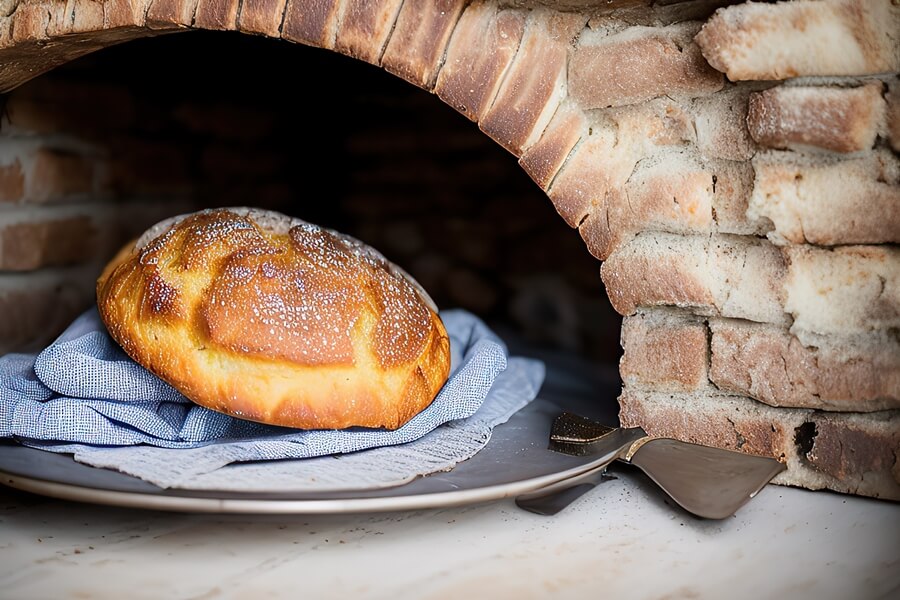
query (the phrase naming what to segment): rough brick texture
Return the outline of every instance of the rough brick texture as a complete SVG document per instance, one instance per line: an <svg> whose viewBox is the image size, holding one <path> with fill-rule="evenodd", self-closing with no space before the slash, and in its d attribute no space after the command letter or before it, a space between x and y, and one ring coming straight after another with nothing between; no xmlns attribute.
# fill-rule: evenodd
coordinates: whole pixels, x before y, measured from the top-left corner
<svg viewBox="0 0 900 600"><path fill-rule="evenodd" d="M238 28L242 31L275 37L280 37L280 30L286 6L287 0L242 0L238 23Z"/></svg>
<svg viewBox="0 0 900 600"><path fill-rule="evenodd" d="M382 64L385 69L422 88L431 90L434 86L438 71L443 62L445 52L451 36L467 0L437 0L433 2L405 2L398 15L392 35L382 58Z"/></svg>
<svg viewBox="0 0 900 600"><path fill-rule="evenodd" d="M882 84L878 82L855 88L834 88L814 86L779 87L750 95L747 121L750 134L758 144L772 148L797 150L816 149L840 153L860 152L871 148L884 119L885 103L881 95Z"/></svg>
<svg viewBox="0 0 900 600"><path fill-rule="evenodd" d="M291 41L322 48L333 48L338 14L341 3L337 0L288 0L286 7L282 28L282 38Z"/></svg>
<svg viewBox="0 0 900 600"><path fill-rule="evenodd" d="M584 25L584 18L576 14L567 15L542 10L532 12L529 16L527 26L515 59L509 68L502 85L489 109L479 121L480 128L503 147L518 157L537 140L565 96L566 68L571 41Z"/></svg>
<svg viewBox="0 0 900 600"><path fill-rule="evenodd" d="M582 110L571 102L565 102L558 109L539 140L526 151L519 160L519 164L540 187L546 191L576 145L588 131L587 120Z"/></svg>
<svg viewBox="0 0 900 600"><path fill-rule="evenodd" d="M713 175L700 164L685 158L681 154L655 161L649 160L640 163L632 173L624 187L624 193L610 196L605 221L598 227L591 229L583 226L580 230L592 254L601 258L608 257L613 251L640 231L662 231L687 234L710 232L713 228ZM590 218L585 224L593 223Z"/></svg>
<svg viewBox="0 0 900 600"><path fill-rule="evenodd" d="M453 33L447 51L444 65L438 76L435 91L442 100L473 121L480 121L490 106L518 49L524 33L527 15L526 11L500 9L488 2L475 2L465 9Z"/></svg>
<svg viewBox="0 0 900 600"><path fill-rule="evenodd" d="M651 435L718 447L777 458L785 462L788 470L775 477L774 483L896 500L900 500L900 472L896 451L900 444L900 411L893 410L861 415L856 413L831 413L801 409L773 408L747 398L716 393L700 394L649 392L626 389L620 397L620 421L623 426L641 426Z"/></svg>
<svg viewBox="0 0 900 600"><path fill-rule="evenodd" d="M344 8L341 20L337 28L334 48L339 52L372 64L380 64L380 59L400 9L403 0L344 0Z"/></svg>
<svg viewBox="0 0 900 600"><path fill-rule="evenodd" d="M785 313L783 284L786 270L781 254L776 247L763 241L733 236L686 236L664 233L642 233L610 256L602 265L601 274L614 308L622 315L632 315L638 307L673 306L688 308L702 315L717 315L785 325L790 321Z"/></svg>
<svg viewBox="0 0 900 600"><path fill-rule="evenodd" d="M591 126L588 134L570 156L548 192L550 198L559 214L572 227L579 227L590 214L605 216L608 193L623 186L632 170L637 159L632 148L626 144L620 144L613 130Z"/></svg>
<svg viewBox="0 0 900 600"><path fill-rule="evenodd" d="M146 20L147 25L152 28L168 28L174 26L188 27L192 24L198 1L199 0L151 0L147 13Z"/></svg>
<svg viewBox="0 0 900 600"><path fill-rule="evenodd" d="M233 30L237 29L238 12L241 4L241 0L198 0L196 10L194 16L194 24L197 28L220 30Z"/></svg>
<svg viewBox="0 0 900 600"><path fill-rule="evenodd" d="M570 68L570 94L583 107L587 109L633 104L663 95L692 97L712 93L722 88L723 76L708 65L691 39L696 30L695 24L680 24L664 28L634 27L609 36L598 34L584 35L573 56Z"/></svg>
<svg viewBox="0 0 900 600"><path fill-rule="evenodd" d="M794 318L792 329L795 333L806 332L822 335L848 335L900 329L900 250L895 246L843 246L831 249L803 245L786 247L784 253L789 269L784 281L785 308Z"/></svg>
<svg viewBox="0 0 900 600"><path fill-rule="evenodd" d="M792 2L764 3L746 3L721 9L704 25L696 40L710 64L733 80L775 80L803 76L848 76L895 72L900 69L900 6L893 2L882 0L797 0Z"/></svg>
<svg viewBox="0 0 900 600"><path fill-rule="evenodd" d="M754 160L755 182L747 213L751 219L767 218L774 224L774 230L767 235L775 243L830 245L869 243L900 242L900 160L889 151L883 150L839 162L807 160L789 153L774 153L760 154Z"/></svg>
<svg viewBox="0 0 900 600"><path fill-rule="evenodd" d="M889 337L876 337L854 345L837 341L837 347L826 342L818 346L805 346L794 336L780 328L743 321L711 319L711 350L710 379L721 389L760 400L770 405L843 411L864 412L900 408L900 344Z"/></svg>
<svg viewBox="0 0 900 600"><path fill-rule="evenodd" d="M900 153L900 81L894 80L888 86L888 91L885 97L887 105L886 110L886 118L885 133L893 150Z"/></svg>
<svg viewBox="0 0 900 600"><path fill-rule="evenodd" d="M620 374L625 385L630 388L666 391L688 391L709 388L707 368L709 359L708 332L704 322L692 316L662 310L640 312L623 320L621 344L624 351L620 364Z"/></svg>
<svg viewBox="0 0 900 600"><path fill-rule="evenodd" d="M691 102L689 109L692 116L697 146L703 157L724 159L732 161L747 161L755 154L757 147L748 130L747 117L749 90L736 86L730 86L720 93L695 99Z"/></svg>

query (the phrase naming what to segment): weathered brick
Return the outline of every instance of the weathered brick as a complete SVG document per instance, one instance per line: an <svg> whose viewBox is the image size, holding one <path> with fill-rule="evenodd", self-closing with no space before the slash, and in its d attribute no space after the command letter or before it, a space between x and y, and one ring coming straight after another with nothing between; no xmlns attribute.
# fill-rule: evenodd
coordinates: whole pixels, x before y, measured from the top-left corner
<svg viewBox="0 0 900 600"><path fill-rule="evenodd" d="M0 224L0 270L13 271L33 270L45 266L72 264L82 262L92 257L96 244L97 231L91 217L86 215L55 217L50 216L26 221Z"/></svg>
<svg viewBox="0 0 900 600"><path fill-rule="evenodd" d="M518 162L526 172L542 189L546 191L575 146L587 132L587 120L582 110L571 102L564 102L559 108L540 139L525 152Z"/></svg>
<svg viewBox="0 0 900 600"><path fill-rule="evenodd" d="M432 2L413 1L404 2L396 21L395 27L382 58L382 66L387 70L420 87L430 90L434 87L435 80L452 32L466 3L466 0L436 0Z"/></svg>
<svg viewBox="0 0 900 600"><path fill-rule="evenodd" d="M713 95L694 99L690 106L697 147L704 156L709 159L719 158L734 161L747 161L756 153L757 147L747 128L748 90L737 85Z"/></svg>
<svg viewBox="0 0 900 600"><path fill-rule="evenodd" d="M291 41L322 48L333 48L337 23L338 11L342 4L337 0L288 0L286 7L282 30L282 38Z"/></svg>
<svg viewBox="0 0 900 600"><path fill-rule="evenodd" d="M638 307L672 306L688 308L696 314L731 317L785 325L790 322L784 299L784 284L788 270L781 252L768 242L746 237L719 235L689 235L643 232L617 250L601 265L601 276L613 307L624 316L633 314Z"/></svg>
<svg viewBox="0 0 900 600"><path fill-rule="evenodd" d="M659 160L640 163L623 188L617 188L608 196L605 214L602 219L588 218L582 225L579 230L591 254L602 260L607 258L613 251L641 231L662 231L685 234L710 232L713 228L712 208L713 202L713 175L700 164L676 155Z"/></svg>
<svg viewBox="0 0 900 600"><path fill-rule="evenodd" d="M15 351L34 351L42 348L51 341L80 313L91 305L94 299L94 282L100 272L100 265L47 269L31 273L0 273L0 330L0 355Z"/></svg>
<svg viewBox="0 0 900 600"><path fill-rule="evenodd" d="M664 310L637 313L623 320L621 343L624 351L620 364L620 374L625 385L631 388L665 391L689 391L708 388L708 363L709 359L708 332L705 323L694 317Z"/></svg>
<svg viewBox="0 0 900 600"><path fill-rule="evenodd" d="M609 36L584 36L571 59L569 79L569 93L583 108L590 109L633 104L663 95L676 96L700 96L718 91L724 85L723 76L708 65L691 39L696 30L696 25L688 23L661 28L633 27Z"/></svg>
<svg viewBox="0 0 900 600"><path fill-rule="evenodd" d="M340 22L336 31L335 50L342 53L373 64L378 64L400 9L403 0L345 0L345 8Z"/></svg>
<svg viewBox="0 0 900 600"><path fill-rule="evenodd" d="M539 138L565 95L566 69L568 54L574 35L584 27L584 18L577 14L563 14L543 10L531 12L519 49L491 106L479 121L479 127L493 139L518 157Z"/></svg>
<svg viewBox="0 0 900 600"><path fill-rule="evenodd" d="M238 10L240 5L240 0L198 0L197 6L194 18L194 26L202 29L225 30L235 30L237 27Z"/></svg>
<svg viewBox="0 0 900 600"><path fill-rule="evenodd" d="M885 97L887 103L886 116L886 133L892 148L895 152L900 152L900 82L895 80L890 83L888 87L888 92Z"/></svg>
<svg viewBox="0 0 900 600"><path fill-rule="evenodd" d="M46 4L50 20L46 34L51 37L99 30L104 28L104 8L103 3L94 2L90 0L74 0L74 1Z"/></svg>
<svg viewBox="0 0 900 600"><path fill-rule="evenodd" d="M450 40L444 65L439 73L434 92L445 102L473 121L479 121L490 106L517 51L524 32L527 12L519 10L499 9L489 2L474 2L464 11Z"/></svg>
<svg viewBox="0 0 900 600"><path fill-rule="evenodd" d="M749 202L754 186L754 169L752 163L727 160L708 160L707 163L713 175L713 216L716 222L716 230L722 233L729 233L743 235L765 235L772 227L771 222L764 218L751 218L747 213Z"/></svg>
<svg viewBox="0 0 900 600"><path fill-rule="evenodd" d="M270 37L279 37L287 0L243 0L239 17L238 27L241 31L266 35Z"/></svg>
<svg viewBox="0 0 900 600"><path fill-rule="evenodd" d="M104 29L114 29L134 26L139 28L144 26L146 12L150 0L107 0L103 3L104 15Z"/></svg>
<svg viewBox="0 0 900 600"><path fill-rule="evenodd" d="M763 3L748 2L718 10L695 38L709 63L733 81L750 80L776 80L805 76L853 76L900 71L900 37L896 33L900 28L900 7L889 1L833 0L798 0L793 2Z"/></svg>
<svg viewBox="0 0 900 600"><path fill-rule="evenodd" d="M18 201L23 198L25 185L25 177L20 160L14 159L11 163L4 165L0 165L0 202L13 202Z"/></svg>
<svg viewBox="0 0 900 600"><path fill-rule="evenodd" d="M816 346L806 345L785 329L751 322L711 319L710 324L711 333L710 379L721 389L748 396L774 406L799 407L826 410L865 412L900 408L900 342L888 336L856 340L855 345L843 337L834 342L823 339Z"/></svg>
<svg viewBox="0 0 900 600"><path fill-rule="evenodd" d="M198 0L152 0L147 12L146 21L148 27L155 28L168 28L174 26L189 27L193 22L194 16L197 6Z"/></svg>
<svg viewBox="0 0 900 600"><path fill-rule="evenodd" d="M746 214L753 219L769 219L775 227L768 235L776 243L835 245L863 243L900 243L900 161L887 148L840 161L810 161L793 153L779 152L760 153L753 160L755 179Z"/></svg>
<svg viewBox="0 0 900 600"><path fill-rule="evenodd" d="M72 195L85 194L94 191L94 165L95 159L68 152L46 148L42 148L35 153L28 179L27 198L28 202L50 202L59 200Z"/></svg>
<svg viewBox="0 0 900 600"><path fill-rule="evenodd" d="M619 138L614 128L593 124L581 143L573 151L554 181L548 193L557 211L571 227L579 227L591 213L604 220L607 208L607 195L612 191L621 189L637 162L636 148L623 137Z"/></svg>
<svg viewBox="0 0 900 600"><path fill-rule="evenodd" d="M885 102L881 95L882 85L878 82L855 88L840 88L820 86L781 86L750 95L747 122L750 134L758 144L774 148L802 151L811 148L841 153L851 153L870 149L874 144L879 128L884 120Z"/></svg>
<svg viewBox="0 0 900 600"><path fill-rule="evenodd" d="M52 14L41 4L20 2L10 17L11 23L11 35L9 41L11 45L20 42L31 40L42 40L47 38L47 30L50 24Z"/></svg>
<svg viewBox="0 0 900 600"><path fill-rule="evenodd" d="M900 248L894 245L844 245L831 249L807 245L793 245L783 249L784 260L788 266L782 289L785 309L793 318L791 331L803 341L810 339L805 335L843 336L866 335L891 332L900 329Z"/></svg>

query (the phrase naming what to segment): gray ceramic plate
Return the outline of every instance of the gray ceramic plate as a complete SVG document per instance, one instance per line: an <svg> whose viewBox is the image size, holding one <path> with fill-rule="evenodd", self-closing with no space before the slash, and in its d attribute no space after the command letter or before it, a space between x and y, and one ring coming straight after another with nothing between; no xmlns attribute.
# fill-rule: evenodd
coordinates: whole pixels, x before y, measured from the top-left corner
<svg viewBox="0 0 900 600"><path fill-rule="evenodd" d="M563 455L547 450L549 432L553 419L565 409L614 425L618 385L614 375L600 376L595 367L569 357L546 355L547 377L538 398L494 430L491 440L478 454L449 471L419 478L403 486L368 491L300 493L243 493L188 490L166 490L144 481L115 471L95 468L75 462L70 455L57 454L29 448L8 441L0 443L0 482L21 490L62 499L139 508L193 512L237 513L333 513L407 510L454 506L487 501L518 495L590 468L593 458Z"/></svg>

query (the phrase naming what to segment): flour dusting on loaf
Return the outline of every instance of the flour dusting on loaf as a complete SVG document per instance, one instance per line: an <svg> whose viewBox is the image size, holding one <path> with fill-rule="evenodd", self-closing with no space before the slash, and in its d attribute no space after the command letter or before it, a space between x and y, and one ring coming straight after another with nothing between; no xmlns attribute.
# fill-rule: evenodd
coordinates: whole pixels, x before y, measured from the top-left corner
<svg viewBox="0 0 900 600"><path fill-rule="evenodd" d="M173 218L152 227L131 247L125 249L107 268L98 283L98 307L110 333L134 359L199 404L246 419L297 428L399 427L430 404L449 373L449 341L432 301L414 280L375 250L353 238L277 213L245 208L209 210Z"/></svg>

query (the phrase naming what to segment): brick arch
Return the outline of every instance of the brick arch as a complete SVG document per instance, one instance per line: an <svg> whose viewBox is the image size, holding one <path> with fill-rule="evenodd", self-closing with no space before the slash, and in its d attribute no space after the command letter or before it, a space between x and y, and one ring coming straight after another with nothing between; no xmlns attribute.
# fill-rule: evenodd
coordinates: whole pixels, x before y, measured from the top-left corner
<svg viewBox="0 0 900 600"><path fill-rule="evenodd" d="M562 110L557 127L565 130L541 142L541 135L566 96L566 67L572 44L585 25L586 16L549 10L501 9L489 2L471 4L464 0L362 2L281 0L76 0L65 2L50 0L5 0L0 6L0 92L8 90L60 64L99 49L133 39L193 29L239 31L329 49L374 64L438 96L469 119L476 121L484 132L521 159L523 168L546 190L567 155L587 129L583 114L569 107Z"/></svg>
<svg viewBox="0 0 900 600"><path fill-rule="evenodd" d="M63 2L49 0L6 0L0 7L0 92L7 91L30 78L84 54L128 40L190 29L240 31L332 50L374 64L436 95L481 126L482 130L518 157L535 144L565 95L566 64L571 45L584 26L587 17L550 10L502 9L489 2L471 4L464 0L409 2L398 0L362 2L283 0L78 0ZM553 168L547 149L539 155L534 152L526 164L539 182L548 182ZM555 147L557 155L566 150Z"/></svg>
<svg viewBox="0 0 900 600"><path fill-rule="evenodd" d="M681 107L659 102L648 108L591 119L591 109L631 105L674 91L688 98L721 90L724 76L707 65L692 39L700 24L676 25L611 42L575 44L587 30L588 15L551 9L502 7L493 1L443 0L364 2L360 0L77 0L5 0L0 6L0 93L58 65L98 49L133 39L195 29L238 31L328 49L374 64L434 94L478 125L481 130L518 158L521 166L549 196L566 223L579 230L592 254L603 259L640 229L630 216L608 208L607 196L625 184L640 159L655 147L684 143L693 124ZM710 204L690 213L703 215L693 224L682 215L655 215L665 221L678 221L668 229L709 229ZM625 53L650 59L646 64L627 66L612 77L606 72L610 60ZM694 184L710 187L715 174L706 173ZM668 74L643 80L642 73L652 69ZM746 139L740 139L737 147L747 147ZM660 214L666 207L649 207ZM567 161L572 165L559 177Z"/></svg>

